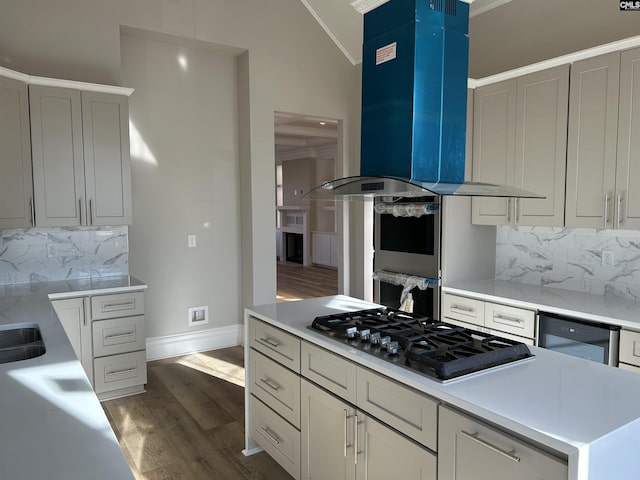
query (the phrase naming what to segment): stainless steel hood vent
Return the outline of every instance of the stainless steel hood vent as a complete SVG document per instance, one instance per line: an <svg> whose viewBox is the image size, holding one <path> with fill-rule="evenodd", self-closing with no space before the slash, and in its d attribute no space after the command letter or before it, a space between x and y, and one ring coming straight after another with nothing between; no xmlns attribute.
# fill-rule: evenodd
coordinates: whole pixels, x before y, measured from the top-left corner
<svg viewBox="0 0 640 480"><path fill-rule="evenodd" d="M361 176L335 180L318 187L306 195L311 198L328 198L332 196L375 196L404 193L411 195L452 195L545 198L534 193L504 186L464 182L468 75L468 31L469 5L459 0L390 0L365 14L362 77Z"/></svg>

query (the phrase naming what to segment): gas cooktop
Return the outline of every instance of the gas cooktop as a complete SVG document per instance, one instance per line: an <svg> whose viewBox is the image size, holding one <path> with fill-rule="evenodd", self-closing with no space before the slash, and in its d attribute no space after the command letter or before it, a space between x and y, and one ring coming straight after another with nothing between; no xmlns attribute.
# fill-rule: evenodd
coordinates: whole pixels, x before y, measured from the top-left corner
<svg viewBox="0 0 640 480"><path fill-rule="evenodd" d="M328 315L315 318L310 328L314 329L337 340L390 362L421 373L443 382L490 368L533 357L526 344L485 333L437 321L427 317L385 307L366 310Z"/></svg>

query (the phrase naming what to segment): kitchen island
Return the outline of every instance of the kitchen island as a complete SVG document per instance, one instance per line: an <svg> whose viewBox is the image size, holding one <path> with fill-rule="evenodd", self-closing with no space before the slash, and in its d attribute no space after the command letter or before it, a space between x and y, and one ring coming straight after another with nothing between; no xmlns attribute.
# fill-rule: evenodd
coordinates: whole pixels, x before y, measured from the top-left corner
<svg viewBox="0 0 640 480"><path fill-rule="evenodd" d="M9 328L13 324L36 325L40 330L46 350L45 355L0 365L0 479L29 480L39 478L54 480L122 480L134 478L101 406L62 326L51 304L50 297L59 299L99 293L103 294L146 289L146 285L131 277L111 277L106 279L65 281L0 287L0 328Z"/></svg>
<svg viewBox="0 0 640 480"><path fill-rule="evenodd" d="M358 372L374 372L419 393L437 404L440 412L453 409L539 449L542 453L566 464L566 478L573 480L635 479L640 468L636 445L640 439L640 405L636 400L640 394L640 376L634 373L531 346L532 359L507 365L458 379L444 384L350 347L307 328L316 316L339 312L361 310L375 305L347 296L332 296L302 301L258 306L246 310L245 323L247 354L247 419L246 454L252 453L265 444L261 439L257 444L251 409L252 395L250 349L253 340L250 322L258 322L274 327L300 341L302 345L318 347L361 368ZM440 459L444 453L442 440L438 446L423 443ZM307 427L302 419L302 432ZM308 379L302 378L300 383L305 384ZM299 443L304 444L304 432ZM439 480L446 478L438 473Z"/></svg>

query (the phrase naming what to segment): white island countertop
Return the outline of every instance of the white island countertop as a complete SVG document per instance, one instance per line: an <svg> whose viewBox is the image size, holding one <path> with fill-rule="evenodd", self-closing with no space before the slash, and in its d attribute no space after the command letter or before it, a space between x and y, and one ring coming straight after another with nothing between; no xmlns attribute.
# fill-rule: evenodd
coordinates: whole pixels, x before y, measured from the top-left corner
<svg viewBox="0 0 640 480"><path fill-rule="evenodd" d="M493 369L444 384L350 347L307 328L316 316L338 312L364 309L375 305L347 296L333 296L301 301L257 306L247 310L247 314L260 319L429 395L556 452L568 459L569 480L637 480L640 469L640 456L637 451L640 439L640 375L634 373L547 350L529 347L536 357L529 360Z"/></svg>
<svg viewBox="0 0 640 480"><path fill-rule="evenodd" d="M146 285L131 277L111 277L107 279L66 281L0 287L0 330L17 323L36 324L40 329L47 353L39 357L0 365L0 479L25 480L44 478L51 480L122 480L134 478L101 406L52 307L50 298L62 298L145 289Z"/></svg>

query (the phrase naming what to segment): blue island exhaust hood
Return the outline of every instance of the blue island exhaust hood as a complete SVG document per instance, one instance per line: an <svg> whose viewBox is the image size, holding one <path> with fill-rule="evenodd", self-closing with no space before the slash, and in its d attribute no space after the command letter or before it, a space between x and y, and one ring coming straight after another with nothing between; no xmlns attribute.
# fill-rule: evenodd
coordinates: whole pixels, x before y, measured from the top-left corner
<svg viewBox="0 0 640 480"><path fill-rule="evenodd" d="M544 197L518 188L484 183L464 182L465 160L469 36L468 38L469 5L459 0L390 0L365 14L362 78L361 175L326 182L308 193L308 197L322 199L357 196L412 196L445 195L540 198Z"/></svg>

